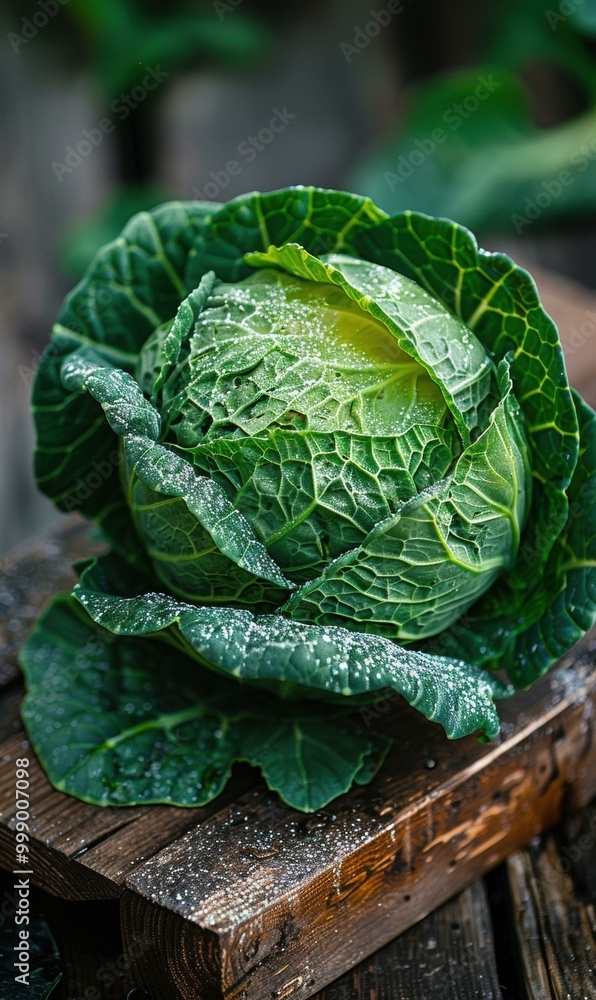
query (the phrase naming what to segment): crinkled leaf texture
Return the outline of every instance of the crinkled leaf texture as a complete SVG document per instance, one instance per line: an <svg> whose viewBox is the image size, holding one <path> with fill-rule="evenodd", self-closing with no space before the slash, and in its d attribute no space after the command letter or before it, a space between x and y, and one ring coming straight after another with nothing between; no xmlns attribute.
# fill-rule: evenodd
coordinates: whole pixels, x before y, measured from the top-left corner
<svg viewBox="0 0 596 1000"><path fill-rule="evenodd" d="M115 576L121 586L130 572L111 557L88 565L74 598L58 598L41 616L20 657L29 689L22 711L36 750L56 788L88 801L107 806L159 802L188 806L205 804L221 792L236 760L259 766L267 783L293 808L306 811L318 809L356 783L370 781L388 749L388 739L365 730L359 719L345 713L354 695L393 687L427 716L441 723L452 738L480 729L492 738L500 727L492 698L509 693L496 678L476 668L403 650L383 638L351 633L344 629L300 625L277 616L255 617L242 610L188 607L160 593L127 599L99 592L92 587L108 587ZM320 708L298 701L280 701L257 686L278 680L301 695L308 684L339 696L339 704ZM161 629L177 630L184 641L183 650L213 670L204 671L174 648L166 651L154 637ZM257 685L249 694L237 679Z"/></svg>
<svg viewBox="0 0 596 1000"><path fill-rule="evenodd" d="M336 626L318 626L294 621L280 614L255 616L249 611L231 608L198 607L180 602L169 595L157 592L123 597L123 591L138 591L138 582L125 572L115 557L95 559L82 567L81 580L72 593L99 626L121 636L157 636L178 646L201 663L220 674L272 690L287 697L313 697L315 691L348 705L351 696L366 696L389 689L398 693L430 720L440 723L452 739L480 730L490 739L500 730L493 698L507 696L511 690L492 674L462 662L405 649L381 636L360 633Z"/></svg>
<svg viewBox="0 0 596 1000"><path fill-rule="evenodd" d="M265 195L249 194L224 205L172 203L132 218L120 238L100 251L88 273L66 302L36 377L33 397L37 434L36 470L40 486L62 510L76 509L97 522L117 555L85 568L74 600L59 601L48 610L22 654L29 687L25 714L32 739L57 786L95 802L172 801L192 805L218 794L235 759L257 764L272 787L297 808L313 809L373 773L383 748L341 714L389 687L455 738L479 730L489 738L499 731L493 699L511 691L483 668L505 669L516 687L529 685L591 626L596 614L595 414L569 390L557 329L542 308L532 279L505 255L484 253L463 226L407 211L389 218L368 199L341 192L295 187ZM316 327L311 301L296 286L309 281L326 304L321 351L306 350L293 324L294 310ZM378 349L365 371L355 363L354 342L336 337L335 308L352 335L362 321ZM397 383L408 398L403 426L393 420ZM82 739L67 738L75 719ZM164 678L164 642L172 661Z"/></svg>
<svg viewBox="0 0 596 1000"><path fill-rule="evenodd" d="M353 782L372 777L388 750L388 738L367 731L359 718L350 717L343 708L317 710L299 703L286 704L263 692L253 692L249 699L245 687L197 668L187 657L147 639L118 637L93 623L73 597L57 598L40 617L20 656L28 688L22 712L36 750L55 788L99 805L126 805L155 802L195 807L209 802L222 791L237 760L259 767L268 785L295 809L312 812L349 789Z"/></svg>

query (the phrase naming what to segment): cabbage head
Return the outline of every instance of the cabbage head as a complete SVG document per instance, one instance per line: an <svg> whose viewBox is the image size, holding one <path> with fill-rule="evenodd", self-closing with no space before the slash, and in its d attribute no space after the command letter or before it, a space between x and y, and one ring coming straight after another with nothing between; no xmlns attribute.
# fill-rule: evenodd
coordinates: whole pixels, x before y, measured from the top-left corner
<svg viewBox="0 0 596 1000"><path fill-rule="evenodd" d="M117 240L103 248L64 305L35 379L33 402L37 431L36 472L39 485L61 510L78 512L97 523L111 551L83 564L72 596L57 599L42 616L21 657L29 688L23 712L34 744L55 786L102 805L140 802L205 803L222 791L235 761L249 761L292 807L311 811L375 773L389 745L367 704L399 694L453 738L479 731L488 740L500 730L494 701L534 682L592 626L596 607L596 416L568 384L557 329L543 309L531 277L503 254L480 251L471 233L453 222L406 211L389 218L369 200L342 192L294 188L237 198L226 205L174 202L134 217Z"/></svg>

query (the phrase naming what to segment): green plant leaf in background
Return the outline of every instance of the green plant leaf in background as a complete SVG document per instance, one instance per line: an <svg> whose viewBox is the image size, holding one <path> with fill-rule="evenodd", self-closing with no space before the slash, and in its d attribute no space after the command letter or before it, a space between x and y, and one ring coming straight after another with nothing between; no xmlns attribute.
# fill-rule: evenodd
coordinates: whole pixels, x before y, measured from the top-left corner
<svg viewBox="0 0 596 1000"><path fill-rule="evenodd" d="M114 0L107 5L100 0L70 0L67 10L89 45L97 79L110 99L139 82L139 68L144 72L145 66L161 63L163 70L170 74L199 61L213 61L234 66L250 64L263 57L272 44L271 34L263 24L243 11L234 11L234 17L220 18L211 3L196 3L191 0L178 0L160 14L137 0Z"/></svg>
<svg viewBox="0 0 596 1000"><path fill-rule="evenodd" d="M367 152L346 180L351 188L369 196L390 214L409 209L452 218L478 232L504 232L527 233L530 228L586 220L586 213L596 214L596 63L583 38L595 35L596 7L592 1L546 4L541 0L506 0L494 6L483 58L476 67L426 80L412 92L408 117L380 148ZM538 66L567 74L581 94L584 107L571 119L548 127L537 127L531 113L526 74Z"/></svg>
<svg viewBox="0 0 596 1000"><path fill-rule="evenodd" d="M378 150L370 153L350 174L347 181L352 188L367 195L389 213L411 210L452 218L476 232L513 231L522 235L535 225L544 226L558 221L585 218L586 209L596 210L596 108L556 127L541 129L532 124L527 99L520 81L508 71L491 66L423 84L414 98L408 119L396 137Z"/></svg>
<svg viewBox="0 0 596 1000"><path fill-rule="evenodd" d="M584 3L575 3L569 15L570 22L578 31L590 37L596 36L596 3L592 0L584 0Z"/></svg>
<svg viewBox="0 0 596 1000"><path fill-rule="evenodd" d="M593 0L573 0L569 3L557 1L546 3L541 0L503 0L492 9L484 59L487 64L520 72L535 64L561 68L571 76L588 97L596 98L596 70L591 52L584 44L584 35L589 36L596 17L596 7Z"/></svg>

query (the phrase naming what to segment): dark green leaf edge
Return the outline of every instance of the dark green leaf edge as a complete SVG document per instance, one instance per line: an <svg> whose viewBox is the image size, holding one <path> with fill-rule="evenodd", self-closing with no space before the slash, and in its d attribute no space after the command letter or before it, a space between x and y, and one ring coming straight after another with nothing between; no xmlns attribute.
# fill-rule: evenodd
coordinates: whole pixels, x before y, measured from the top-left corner
<svg viewBox="0 0 596 1000"><path fill-rule="evenodd" d="M548 554L566 521L568 504L565 492L576 467L579 442L578 426L557 328L542 306L533 278L505 254L481 251L472 232L448 219L432 218L421 213L403 212L382 222L373 232L357 235L357 251L364 257L403 272L436 296L472 329L497 361L511 352L514 392L522 408L531 451L534 483L532 506L521 541L519 557L514 567L502 577L465 617L457 633L473 646L473 662L499 667L505 666L506 634L503 629L503 609L516 618L542 579ZM454 632L441 637L441 647L457 656L461 647Z"/></svg>
<svg viewBox="0 0 596 1000"><path fill-rule="evenodd" d="M510 646L505 659L508 676L517 687L527 688L587 633L596 621L596 414L574 390L572 391L580 426L580 453L574 476L568 491L569 513L567 522L549 555L542 583L524 609L524 617L511 632Z"/></svg>
<svg viewBox="0 0 596 1000"><path fill-rule="evenodd" d="M196 607L175 600L167 594L153 593L130 597L118 596L118 582L106 593L115 569L104 559L90 561L72 593L99 626L119 635L162 637L184 649L189 655L211 669L243 681L277 687L294 686L302 698L309 687L344 699L392 688L428 719L441 724L450 740L481 730L490 739L498 734L500 725L493 699L509 696L512 690L493 675L470 664L403 648L382 636L350 631L339 626L317 626L294 621L279 614L256 616L245 610L214 607Z"/></svg>
<svg viewBox="0 0 596 1000"><path fill-rule="evenodd" d="M145 639L118 638L97 627L74 599L60 596L41 615L19 656L28 688L22 712L34 748L51 781L58 790L99 806L127 806L162 803L186 807L203 806L221 794L236 762L244 761L260 769L267 784L292 808L312 812L348 790L355 780L370 780L382 762L391 743L387 737L366 731L362 723L342 710L282 703L258 691L249 701L241 685L198 672L190 661L171 650L166 660L162 645Z"/></svg>

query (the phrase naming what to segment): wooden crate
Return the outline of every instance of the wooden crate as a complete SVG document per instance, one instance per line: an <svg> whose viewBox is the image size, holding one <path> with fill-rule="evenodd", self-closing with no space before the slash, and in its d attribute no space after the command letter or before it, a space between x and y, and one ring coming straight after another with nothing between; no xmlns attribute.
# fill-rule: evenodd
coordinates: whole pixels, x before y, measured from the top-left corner
<svg viewBox="0 0 596 1000"><path fill-rule="evenodd" d="M395 746L375 780L309 817L291 810L270 793L251 769L241 767L223 797L201 810L166 807L96 808L55 791L32 758L30 856L34 884L66 899L119 899L124 952L132 959L134 979L162 1000L183 997L251 999L308 997L465 887L542 831L587 803L596 793L596 748L590 719L596 695L595 641L588 636L549 676L501 706L503 729L499 740L482 746L472 737L449 743L441 730L403 703L380 715L378 725L395 736ZM70 586L69 561L90 551L79 522L72 521L61 534L33 543L4 564L4 602L6 609L0 632L5 647L0 724L0 865L14 868L14 759L25 754L33 758L19 717L20 685L14 670L14 655L37 609L52 592Z"/></svg>

